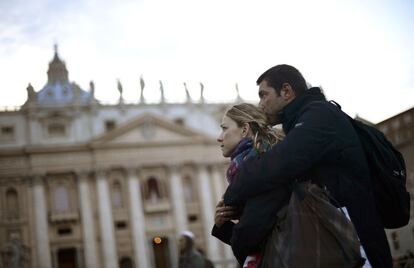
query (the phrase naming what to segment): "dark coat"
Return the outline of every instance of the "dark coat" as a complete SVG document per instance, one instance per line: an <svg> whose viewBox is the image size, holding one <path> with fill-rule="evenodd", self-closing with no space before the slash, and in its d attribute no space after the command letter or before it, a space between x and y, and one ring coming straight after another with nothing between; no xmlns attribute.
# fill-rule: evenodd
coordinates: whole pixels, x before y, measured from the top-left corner
<svg viewBox="0 0 414 268"><path fill-rule="evenodd" d="M238 223L236 224L230 221L225 223L220 227L214 226L212 230L212 234L223 242L232 246L233 253L241 266L242 266L247 256L252 253L261 252L268 236L272 230L277 218L275 216L282 206L288 203L291 190L287 187L279 187L255 197L249 198L242 208L241 215ZM261 209L265 207L267 209Z"/></svg>
<svg viewBox="0 0 414 268"><path fill-rule="evenodd" d="M194 249L190 249L185 255L181 255L179 258L179 263L178 267L181 268L204 268L205 266L205 262L204 258L198 251Z"/></svg>
<svg viewBox="0 0 414 268"><path fill-rule="evenodd" d="M392 260L384 229L376 209L370 186L369 169L358 137L351 124L343 112L334 105L326 101L319 88L313 88L296 98L283 109L279 116L281 118L286 136L284 140L259 157L248 159L238 170L233 183L228 187L224 197L225 205L243 206L250 198L260 198L264 193L289 185L296 179L304 180L309 179L322 186L326 186L332 195L340 205L346 207L372 267L392 267ZM265 207L256 207L263 211L277 204L272 204ZM251 229L252 234L257 230Z"/></svg>

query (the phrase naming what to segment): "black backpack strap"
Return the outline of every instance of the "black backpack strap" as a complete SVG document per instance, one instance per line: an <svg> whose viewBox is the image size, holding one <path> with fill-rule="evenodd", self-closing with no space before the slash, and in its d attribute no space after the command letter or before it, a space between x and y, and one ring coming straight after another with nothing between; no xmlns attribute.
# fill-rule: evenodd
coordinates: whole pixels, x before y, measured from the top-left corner
<svg viewBox="0 0 414 268"><path fill-rule="evenodd" d="M336 101L332 100L331 100L328 102L334 105L340 109L341 109L341 107Z"/></svg>

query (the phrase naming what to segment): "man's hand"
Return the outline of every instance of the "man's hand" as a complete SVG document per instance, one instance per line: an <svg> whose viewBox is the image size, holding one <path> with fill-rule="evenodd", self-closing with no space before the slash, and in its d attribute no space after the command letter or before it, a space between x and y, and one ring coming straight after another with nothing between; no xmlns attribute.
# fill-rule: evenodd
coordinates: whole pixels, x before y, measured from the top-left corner
<svg viewBox="0 0 414 268"><path fill-rule="evenodd" d="M238 219L239 219L239 215L238 211L236 207L229 206L225 206L223 200L220 200L216 206L215 217L215 226L220 227L227 221Z"/></svg>

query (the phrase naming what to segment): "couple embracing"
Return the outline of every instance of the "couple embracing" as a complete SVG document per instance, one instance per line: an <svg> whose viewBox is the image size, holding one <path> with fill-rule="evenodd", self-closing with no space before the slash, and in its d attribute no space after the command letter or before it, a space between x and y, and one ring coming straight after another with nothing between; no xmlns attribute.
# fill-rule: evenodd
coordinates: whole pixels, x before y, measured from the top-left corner
<svg viewBox="0 0 414 268"><path fill-rule="evenodd" d="M297 69L288 65L276 65L265 72L256 80L259 87L259 107L245 103L232 106L223 117L221 125L222 132L217 139L221 146L223 156L231 159L226 176L229 184L223 197L217 205L212 235L227 244L231 245L234 255L242 267L392 267L391 255L384 229L375 206L369 179L369 169L358 136L344 113L336 106L327 101L319 88L308 88L305 79ZM308 196L313 198L307 209L306 216L300 215L303 208L302 202L309 200ZM271 126L282 124L283 131ZM301 261L296 261L301 256L307 256ZM316 214L320 216L315 225Z"/></svg>

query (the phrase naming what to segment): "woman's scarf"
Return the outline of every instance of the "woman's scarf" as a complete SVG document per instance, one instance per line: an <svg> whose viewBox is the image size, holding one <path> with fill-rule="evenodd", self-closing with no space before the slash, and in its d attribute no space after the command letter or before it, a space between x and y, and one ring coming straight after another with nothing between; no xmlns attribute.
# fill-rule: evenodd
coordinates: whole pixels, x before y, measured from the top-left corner
<svg viewBox="0 0 414 268"><path fill-rule="evenodd" d="M243 138L238 144L235 149L231 155L231 162L227 171L227 180L230 185L233 181L238 169L243 162L249 158L258 155L257 149L253 147L253 142L251 138ZM243 268L257 268L261 258L261 254L256 252L252 254L248 255L243 265ZM261 146L267 149L270 147L266 145L267 146Z"/></svg>
<svg viewBox="0 0 414 268"><path fill-rule="evenodd" d="M253 142L251 138L243 138L238 144L234 150L230 157L231 158L231 162L227 171L226 175L228 183L231 184L233 181L238 169L240 166L245 160L258 154L256 149L253 146Z"/></svg>

